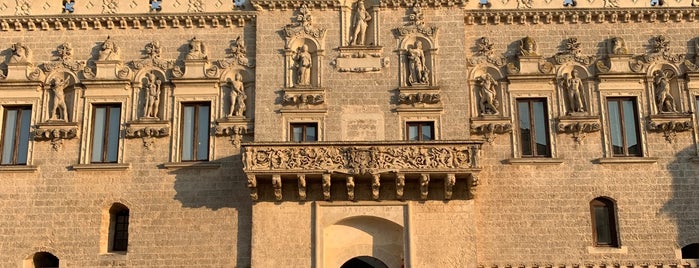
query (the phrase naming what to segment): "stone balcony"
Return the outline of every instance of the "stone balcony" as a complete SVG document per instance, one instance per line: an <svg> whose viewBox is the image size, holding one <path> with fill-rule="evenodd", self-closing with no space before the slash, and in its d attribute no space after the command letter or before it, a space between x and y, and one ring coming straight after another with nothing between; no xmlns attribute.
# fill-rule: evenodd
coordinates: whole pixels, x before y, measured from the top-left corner
<svg viewBox="0 0 699 268"><path fill-rule="evenodd" d="M478 159L482 141L436 141L420 142L392 141L390 142L342 142L284 143L249 143L243 145L243 155L244 171L247 176L251 198L256 201L350 200L389 200L468 199L473 197L473 191L478 182L477 174L480 170Z"/></svg>

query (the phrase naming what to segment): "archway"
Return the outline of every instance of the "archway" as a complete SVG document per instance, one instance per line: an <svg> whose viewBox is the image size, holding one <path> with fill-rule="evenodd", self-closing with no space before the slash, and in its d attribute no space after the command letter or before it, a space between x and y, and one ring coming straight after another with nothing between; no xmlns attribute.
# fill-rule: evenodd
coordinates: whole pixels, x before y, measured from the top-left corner
<svg viewBox="0 0 699 268"><path fill-rule="evenodd" d="M388 268L388 266L380 260L376 258L368 256L358 256L360 257L355 257L349 260L343 264L340 268Z"/></svg>

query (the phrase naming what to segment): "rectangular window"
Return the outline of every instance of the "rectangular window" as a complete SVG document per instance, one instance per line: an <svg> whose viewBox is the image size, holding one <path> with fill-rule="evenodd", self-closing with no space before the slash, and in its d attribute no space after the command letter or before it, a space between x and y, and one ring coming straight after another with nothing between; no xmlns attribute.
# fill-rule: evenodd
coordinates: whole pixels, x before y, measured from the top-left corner
<svg viewBox="0 0 699 268"><path fill-rule="evenodd" d="M548 115L547 110L546 99L518 99L519 123L520 133L521 153L522 157L551 157L551 152L549 134Z"/></svg>
<svg viewBox="0 0 699 268"><path fill-rule="evenodd" d="M607 98L608 113L612 150L614 156L642 156L639 131L639 127L637 117L637 111L635 98L624 97L622 98Z"/></svg>
<svg viewBox="0 0 699 268"><path fill-rule="evenodd" d="M128 236L129 214L129 209L119 211L115 214L114 225L114 235L112 249L114 251L127 251L128 243Z"/></svg>
<svg viewBox="0 0 699 268"><path fill-rule="evenodd" d="M93 106L93 118L91 163L116 163L118 159L118 147L120 127L120 112L121 114L120 104L101 104Z"/></svg>
<svg viewBox="0 0 699 268"><path fill-rule="evenodd" d="M290 123L290 133L291 141L296 142L313 142L318 141L318 130L317 123Z"/></svg>
<svg viewBox="0 0 699 268"><path fill-rule="evenodd" d="M412 141L427 141L434 140L434 122L406 122L406 132L407 140Z"/></svg>
<svg viewBox="0 0 699 268"><path fill-rule="evenodd" d="M593 226L593 235L595 246L619 247L618 235L616 226L615 207L613 202L605 198L597 198L590 202L591 210L591 218Z"/></svg>
<svg viewBox="0 0 699 268"><path fill-rule="evenodd" d="M16 107L5 107L2 141L2 150L1 165L27 165L27 160L28 148L30 136L31 106L18 106Z"/></svg>
<svg viewBox="0 0 699 268"><path fill-rule="evenodd" d="M182 140L181 161L207 161L209 154L209 137L210 115L210 103L184 103L182 111Z"/></svg>

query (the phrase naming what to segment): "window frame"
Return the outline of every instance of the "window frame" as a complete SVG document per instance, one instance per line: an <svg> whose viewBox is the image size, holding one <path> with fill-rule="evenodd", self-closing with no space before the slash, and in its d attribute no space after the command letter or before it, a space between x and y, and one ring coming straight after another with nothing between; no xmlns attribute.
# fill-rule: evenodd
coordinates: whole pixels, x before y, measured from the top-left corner
<svg viewBox="0 0 699 268"><path fill-rule="evenodd" d="M608 138L609 148L611 157L644 157L645 152L641 132L640 113L638 103L638 97L634 96L607 96L605 99L605 104L608 129L609 133ZM634 154L629 153L629 149L626 130L625 119L627 118L623 110L623 101L631 101L633 110L633 114L632 116L635 122L635 135L638 146L638 152ZM620 125L619 128L621 132L621 137L623 145L623 153L617 154L614 149L613 138L614 140L614 133L612 133L612 126L610 105L610 101L617 101Z"/></svg>
<svg viewBox="0 0 699 268"><path fill-rule="evenodd" d="M110 219L110 223L113 223L113 228L110 228L110 232L112 233L112 239L110 245L110 252L128 252L128 243L130 219L130 213L129 209L125 207L121 207L119 210L114 212L109 215L114 219ZM124 222L120 222L121 219Z"/></svg>
<svg viewBox="0 0 699 268"><path fill-rule="evenodd" d="M289 123L289 141L292 142L315 142L319 141L319 127L317 122L293 122ZM316 139L312 141L307 140L307 131L308 127L312 127L311 126L315 128L315 137ZM302 132L302 140L298 141L294 139L294 131L296 127L302 127L303 131Z"/></svg>
<svg viewBox="0 0 699 268"><path fill-rule="evenodd" d="M89 164L103 164L118 163L120 158L120 147L122 114L122 103L92 103L92 112L90 138L90 149L88 159ZM97 144L94 139L96 120L97 108L106 108L104 135L103 139L100 143L102 147L102 152L101 161L93 161L93 156L94 148ZM111 125L110 124L110 120L111 108L115 108L119 108L119 115L117 127L118 127L116 145L116 160L112 161L108 161L109 147L109 133Z"/></svg>
<svg viewBox="0 0 699 268"><path fill-rule="evenodd" d="M0 156L0 166L9 166L28 165L30 156L29 152L31 140L31 130L33 111L32 112L33 105L9 105L7 106L3 106L3 110L2 131L0 139ZM17 110L18 114L15 121L15 127L12 152L12 160L5 165L3 157L5 151L6 125L8 117L8 112L11 110ZM24 163L18 163L18 156L20 152L20 139L22 132L22 124L21 122L25 112L27 109L29 113L28 117L29 123L28 127L26 131L27 136L26 147L26 158L24 159Z"/></svg>
<svg viewBox="0 0 699 268"><path fill-rule="evenodd" d="M410 141L432 141L436 140L435 133L436 133L435 128L435 121L405 121L405 131L404 136L405 140ZM425 126L430 126L430 135L431 139L423 139L423 133L422 131ZM410 139L410 128L414 126L417 127L417 139Z"/></svg>
<svg viewBox="0 0 699 268"><path fill-rule="evenodd" d="M548 101L547 97L528 97L526 98L516 98L515 105L517 112L517 122L518 128L517 135L518 135L517 139L519 142L519 156L523 158L553 158L553 140L551 136ZM543 113L543 117L546 142L546 151L543 155L538 153L536 139L536 123L539 121L535 121L533 116L534 112L533 103L538 101L542 102L544 110ZM528 112L530 121L529 126L532 130L528 141L530 148L532 154L525 154L524 149L525 141L522 136L522 129L521 125L522 119L522 115L519 111L519 105L523 102L527 102L529 107Z"/></svg>
<svg viewBox="0 0 699 268"><path fill-rule="evenodd" d="M211 160L211 150L210 146L211 140L211 120L213 104L208 101L182 101L180 104L180 120L179 157L180 162L205 162ZM185 108L190 106L195 107L193 116L194 120L193 124L193 135L192 133L193 140L192 142L193 146L191 156L192 154L192 159L184 160L185 128ZM198 159L198 146L196 146L196 142L199 136L199 124L200 126L199 117L199 107L207 105L208 109L206 129L207 134L206 137L206 159Z"/></svg>
<svg viewBox="0 0 699 268"><path fill-rule="evenodd" d="M590 215L592 231L593 241L593 246L597 247L601 247L620 248L621 246L619 235L619 231L617 219L617 211L615 202L607 198L602 197L598 197L590 201ZM609 229L609 237L611 241L608 243L604 243L599 241L600 237L598 232L597 225L598 221L595 210L595 208L603 207L608 209L607 216L607 222Z"/></svg>

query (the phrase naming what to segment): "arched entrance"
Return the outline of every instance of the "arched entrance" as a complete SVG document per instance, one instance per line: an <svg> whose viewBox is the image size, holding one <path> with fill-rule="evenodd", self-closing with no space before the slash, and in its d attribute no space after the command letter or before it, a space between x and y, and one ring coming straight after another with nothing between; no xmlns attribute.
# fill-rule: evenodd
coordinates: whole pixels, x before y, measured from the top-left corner
<svg viewBox="0 0 699 268"><path fill-rule="evenodd" d="M376 258L368 256L358 256L360 257L355 257L349 260L343 264L340 268L387 268L389 267L380 260Z"/></svg>

